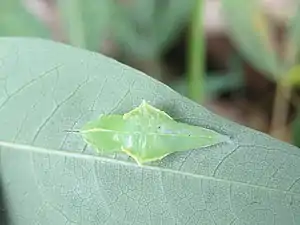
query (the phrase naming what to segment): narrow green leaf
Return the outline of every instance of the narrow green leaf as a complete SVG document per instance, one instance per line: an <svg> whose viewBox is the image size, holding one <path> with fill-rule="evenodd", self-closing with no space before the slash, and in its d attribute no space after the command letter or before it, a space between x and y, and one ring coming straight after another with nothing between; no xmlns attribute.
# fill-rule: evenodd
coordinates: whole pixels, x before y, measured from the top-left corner
<svg viewBox="0 0 300 225"><path fill-rule="evenodd" d="M190 13L194 6L195 0L188 1L176 0L169 1L145 0L132 0L128 2L119 2L114 9L114 18L112 27L116 39L127 53L133 54L144 59L157 58L166 47L172 43L180 34L181 29L183 28L190 19Z"/></svg>
<svg viewBox="0 0 300 225"><path fill-rule="evenodd" d="M272 44L272 35L273 29L272 25L268 20L261 5L261 1L255 0L247 1L249 0L230 0L226 1L221 1L223 11L229 30L229 36L237 45L239 49L249 62L257 68L267 74L270 79L276 79L277 76L281 76L284 64L282 64Z"/></svg>
<svg viewBox="0 0 300 225"><path fill-rule="evenodd" d="M84 25L82 17L82 5L84 5L81 0L63 0L65 1L60 1L58 2L60 7L59 7L63 13L62 14L62 18L64 18L64 21L67 22L65 26L65 31L66 29L69 39L69 43L77 47L85 48L86 46L85 34L84 29Z"/></svg>
<svg viewBox="0 0 300 225"><path fill-rule="evenodd" d="M299 64L300 50L300 3L298 2L297 2L295 15L294 13L294 16L293 14L288 24L287 35L288 49L288 54L287 56L291 58L288 63L290 63L287 65L289 68L294 66L294 64Z"/></svg>
<svg viewBox="0 0 300 225"><path fill-rule="evenodd" d="M110 24L113 17L111 7L115 5L109 0L93 1L95 0L66 0L62 1L57 1L64 28L69 41L72 45L88 49L94 51L99 51L101 42L107 38L108 38L108 33L110 30Z"/></svg>

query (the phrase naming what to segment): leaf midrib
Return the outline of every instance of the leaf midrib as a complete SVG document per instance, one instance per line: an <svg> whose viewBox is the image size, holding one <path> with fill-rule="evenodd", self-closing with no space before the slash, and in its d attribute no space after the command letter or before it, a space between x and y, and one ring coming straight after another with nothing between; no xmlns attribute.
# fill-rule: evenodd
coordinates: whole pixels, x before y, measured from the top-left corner
<svg viewBox="0 0 300 225"><path fill-rule="evenodd" d="M126 166L136 167L140 168L141 166L137 164L110 158L105 158L105 157L83 154L79 154L81 153L63 151L54 149L50 149L39 147L21 144L12 143L8 142L0 141L0 155L1 153L1 146L10 148L16 150L25 151L29 151L34 152L40 154L52 154L65 157L68 156L75 158L90 160L95 160L104 161L108 163L112 163L119 164ZM239 181L228 180L220 178L212 177L198 174L194 174L189 172L184 172L176 170L168 169L169 168L156 167L148 165L143 165L142 167L151 170L156 171L176 174L181 176L185 176L194 178L198 179L211 180L217 182L240 185L259 189L287 194L300 197L300 193L272 188L259 185L251 184Z"/></svg>

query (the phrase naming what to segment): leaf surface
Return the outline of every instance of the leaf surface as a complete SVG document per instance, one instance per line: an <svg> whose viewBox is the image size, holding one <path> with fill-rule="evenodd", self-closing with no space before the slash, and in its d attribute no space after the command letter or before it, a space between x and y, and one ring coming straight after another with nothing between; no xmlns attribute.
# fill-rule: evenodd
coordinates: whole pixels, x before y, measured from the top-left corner
<svg viewBox="0 0 300 225"><path fill-rule="evenodd" d="M258 132L225 120L177 93L165 85L136 70L98 54L65 45L39 39L1 38L0 43L0 188L1 223L12 225L52 224L82 224L86 225L113 224L222 224L245 225L262 224L295 225L300 223L300 153L299 149ZM100 155L84 143L79 135L69 133L64 130L79 129L82 125L104 113L123 114L140 104L143 98L178 121L211 129L231 137L231 142L198 150L175 153L159 161L140 168L130 157L122 154Z"/></svg>

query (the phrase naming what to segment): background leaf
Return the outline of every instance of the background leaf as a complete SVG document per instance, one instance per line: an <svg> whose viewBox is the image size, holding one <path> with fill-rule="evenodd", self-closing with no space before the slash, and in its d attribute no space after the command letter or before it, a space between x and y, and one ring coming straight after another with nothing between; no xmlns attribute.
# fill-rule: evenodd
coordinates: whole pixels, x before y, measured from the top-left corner
<svg viewBox="0 0 300 225"><path fill-rule="evenodd" d="M231 38L248 61L255 67L268 75L269 78L274 79L274 76L278 76L282 75L280 72L283 66L279 60L271 39L274 29L265 14L261 5L261 1L255 0L250 1L246 0L231 0L229 1L222 1L222 8L228 26L230 38Z"/></svg>
<svg viewBox="0 0 300 225"><path fill-rule="evenodd" d="M175 92L165 85L136 70L98 54L65 45L38 39L0 38L0 45L0 172L2 192L0 203L5 213L1 215L1 222L5 220L14 225L49 224L83 224L87 225L112 224L275 224L300 224L300 152L298 148L276 140L262 133L243 127L214 115L201 106ZM96 152L86 147L80 136L64 132L64 130L75 129L102 113L124 113L140 104L142 98L181 121L210 128L231 137L232 142L197 151L191 151L173 154L159 162L143 167L138 167L134 161L124 155L98 156Z"/></svg>
<svg viewBox="0 0 300 225"><path fill-rule="evenodd" d="M50 37L50 34L46 27L31 14L27 11L23 4L21 0L0 0L0 36L22 36L41 37L46 38Z"/></svg>
<svg viewBox="0 0 300 225"><path fill-rule="evenodd" d="M113 16L114 19L112 27L116 39L127 53L135 55L138 57L147 58L155 58L169 45L180 35L180 31L186 24L190 18L190 13L196 0L188 1L189 2L178 0L167 1L153 0L130 0L129 3L117 4L114 9Z"/></svg>
<svg viewBox="0 0 300 225"><path fill-rule="evenodd" d="M101 43L104 39L108 37L108 33L109 29L110 21L114 20L113 16L111 13L111 7L115 5L114 3L110 3L109 0L102 0L98 1L90 0L65 0L63 1L57 1L59 10L62 18L62 22L67 33L69 39L73 45L78 46L85 48L89 50L98 51Z"/></svg>

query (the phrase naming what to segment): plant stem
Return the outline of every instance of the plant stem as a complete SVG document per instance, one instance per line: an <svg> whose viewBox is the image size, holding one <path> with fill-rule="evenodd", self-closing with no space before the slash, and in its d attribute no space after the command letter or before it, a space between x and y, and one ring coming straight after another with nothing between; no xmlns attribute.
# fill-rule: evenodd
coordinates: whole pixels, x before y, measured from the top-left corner
<svg viewBox="0 0 300 225"><path fill-rule="evenodd" d="M280 81L278 81L276 88L274 103L273 108L273 114L270 127L270 135L274 136L274 137L279 139L283 139L285 135L285 129L288 115L289 111L289 103L291 96L291 88L282 85Z"/></svg>
<svg viewBox="0 0 300 225"><path fill-rule="evenodd" d="M188 94L190 98L200 103L204 101L205 97L204 92L205 79L204 78L205 74L204 73L204 60L205 62L204 49L205 49L204 42L205 35L204 31L203 18L204 0L196 0L196 4L192 19L190 39L189 42L189 57L188 62L189 66L188 77Z"/></svg>
<svg viewBox="0 0 300 225"><path fill-rule="evenodd" d="M285 76L289 76L289 72L291 68L296 65L298 52L295 48L295 44L291 41L289 37L284 40L281 50L278 51L282 53L282 60L284 61L285 69L281 72L282 76L279 76L277 83L274 102L273 107L273 115L271 121L270 129L269 134L279 139L286 139L287 125L287 121L289 110L289 105L292 98L292 94L293 86L285 85L284 84L283 80Z"/></svg>

